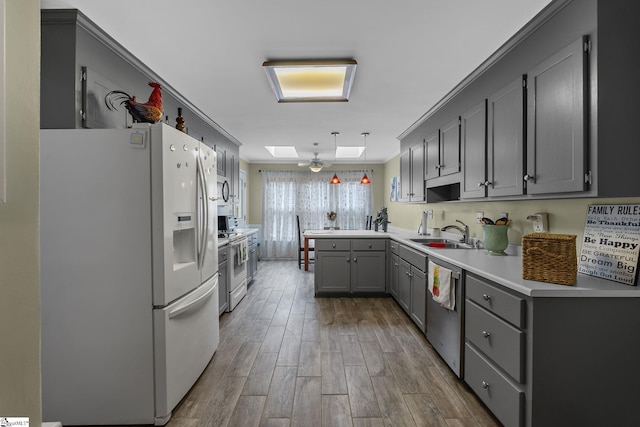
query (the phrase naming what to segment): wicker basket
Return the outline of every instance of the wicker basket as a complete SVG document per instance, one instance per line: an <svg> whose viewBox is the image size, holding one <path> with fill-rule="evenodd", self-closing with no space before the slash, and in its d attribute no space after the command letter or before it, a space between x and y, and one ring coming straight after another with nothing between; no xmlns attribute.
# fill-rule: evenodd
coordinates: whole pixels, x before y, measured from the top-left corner
<svg viewBox="0 0 640 427"><path fill-rule="evenodd" d="M576 279L577 271L576 235L540 233L532 233L522 237L522 275L523 279L533 280L565 285L573 285Z"/></svg>

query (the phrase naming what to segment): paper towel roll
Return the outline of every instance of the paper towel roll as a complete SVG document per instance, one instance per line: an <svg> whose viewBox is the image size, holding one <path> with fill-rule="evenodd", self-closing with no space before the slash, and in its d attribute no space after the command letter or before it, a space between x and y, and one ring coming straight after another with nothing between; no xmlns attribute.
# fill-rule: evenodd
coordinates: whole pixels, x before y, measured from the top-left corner
<svg viewBox="0 0 640 427"><path fill-rule="evenodd" d="M422 216L420 231L421 234L426 235L427 233L427 225L428 215L426 211L423 211Z"/></svg>

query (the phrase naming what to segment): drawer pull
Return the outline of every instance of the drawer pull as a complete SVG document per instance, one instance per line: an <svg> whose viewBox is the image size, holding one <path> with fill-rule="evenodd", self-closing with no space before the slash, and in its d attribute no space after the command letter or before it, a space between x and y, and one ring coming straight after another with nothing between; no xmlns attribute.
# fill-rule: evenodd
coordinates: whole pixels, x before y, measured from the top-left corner
<svg viewBox="0 0 640 427"><path fill-rule="evenodd" d="M490 337L490 333L488 332L483 330L482 333L483 337L488 339Z"/></svg>
<svg viewBox="0 0 640 427"><path fill-rule="evenodd" d="M372 244L368 244L368 248L372 248Z"/></svg>
<svg viewBox="0 0 640 427"><path fill-rule="evenodd" d="M489 301L491 298L491 296L486 294L483 294L482 296L485 301Z"/></svg>
<svg viewBox="0 0 640 427"><path fill-rule="evenodd" d="M490 385L489 384L488 382L484 381L482 381L482 388L487 389L488 389Z"/></svg>
<svg viewBox="0 0 640 427"><path fill-rule="evenodd" d="M332 248L336 248L336 244L334 242L332 245Z"/></svg>

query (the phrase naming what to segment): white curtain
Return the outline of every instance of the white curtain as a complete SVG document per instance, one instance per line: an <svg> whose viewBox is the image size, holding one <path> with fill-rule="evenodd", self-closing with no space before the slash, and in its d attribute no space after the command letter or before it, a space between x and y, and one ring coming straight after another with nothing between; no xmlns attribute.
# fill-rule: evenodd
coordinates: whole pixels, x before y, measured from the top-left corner
<svg viewBox="0 0 640 427"><path fill-rule="evenodd" d="M320 229L333 226L343 229L364 229L367 215L372 215L373 199L371 185L359 184L365 172L371 177L372 170L345 170L336 172L342 184L329 184L334 172L322 171L318 173L303 171L262 171L263 197L263 240L261 254L264 258L297 258L298 243L296 215L300 216L300 229ZM337 216L335 221L330 221L326 215L331 211L336 212Z"/></svg>

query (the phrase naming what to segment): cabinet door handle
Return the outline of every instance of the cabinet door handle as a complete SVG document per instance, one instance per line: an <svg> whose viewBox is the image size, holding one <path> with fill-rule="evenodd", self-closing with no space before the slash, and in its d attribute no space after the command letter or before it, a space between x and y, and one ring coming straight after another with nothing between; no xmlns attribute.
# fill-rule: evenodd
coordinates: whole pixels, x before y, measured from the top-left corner
<svg viewBox="0 0 640 427"><path fill-rule="evenodd" d="M489 301L491 298L491 296L486 294L483 294L482 297L485 301Z"/></svg>
<svg viewBox="0 0 640 427"><path fill-rule="evenodd" d="M394 263L394 267L398 267L398 263Z"/></svg>
<svg viewBox="0 0 640 427"><path fill-rule="evenodd" d="M484 182L484 186L486 187L493 186L493 183L492 182L487 180L487 181Z"/></svg>
<svg viewBox="0 0 640 427"><path fill-rule="evenodd" d="M483 182L478 182L477 186L480 187L482 187L486 184Z"/></svg>
<svg viewBox="0 0 640 427"><path fill-rule="evenodd" d="M355 264L357 261L357 257L354 257L353 260Z"/></svg>
<svg viewBox="0 0 640 427"><path fill-rule="evenodd" d="M528 182L529 181L533 181L535 184L535 178L532 176L528 174L525 174L523 178L524 180L524 181Z"/></svg>
<svg viewBox="0 0 640 427"><path fill-rule="evenodd" d="M483 337L488 339L490 337L490 333L488 332L483 330L482 333Z"/></svg>
<svg viewBox="0 0 640 427"><path fill-rule="evenodd" d="M350 257L347 256L346 259L347 262L350 263Z"/></svg>
<svg viewBox="0 0 640 427"><path fill-rule="evenodd" d="M368 248L372 249L370 248L372 248L372 244L368 244Z"/></svg>
<svg viewBox="0 0 640 427"><path fill-rule="evenodd" d="M484 381L482 381L482 388L486 389L489 388L490 384L488 382Z"/></svg>
<svg viewBox="0 0 640 427"><path fill-rule="evenodd" d="M336 244L334 244L336 243L332 244L332 248L336 248Z"/></svg>

